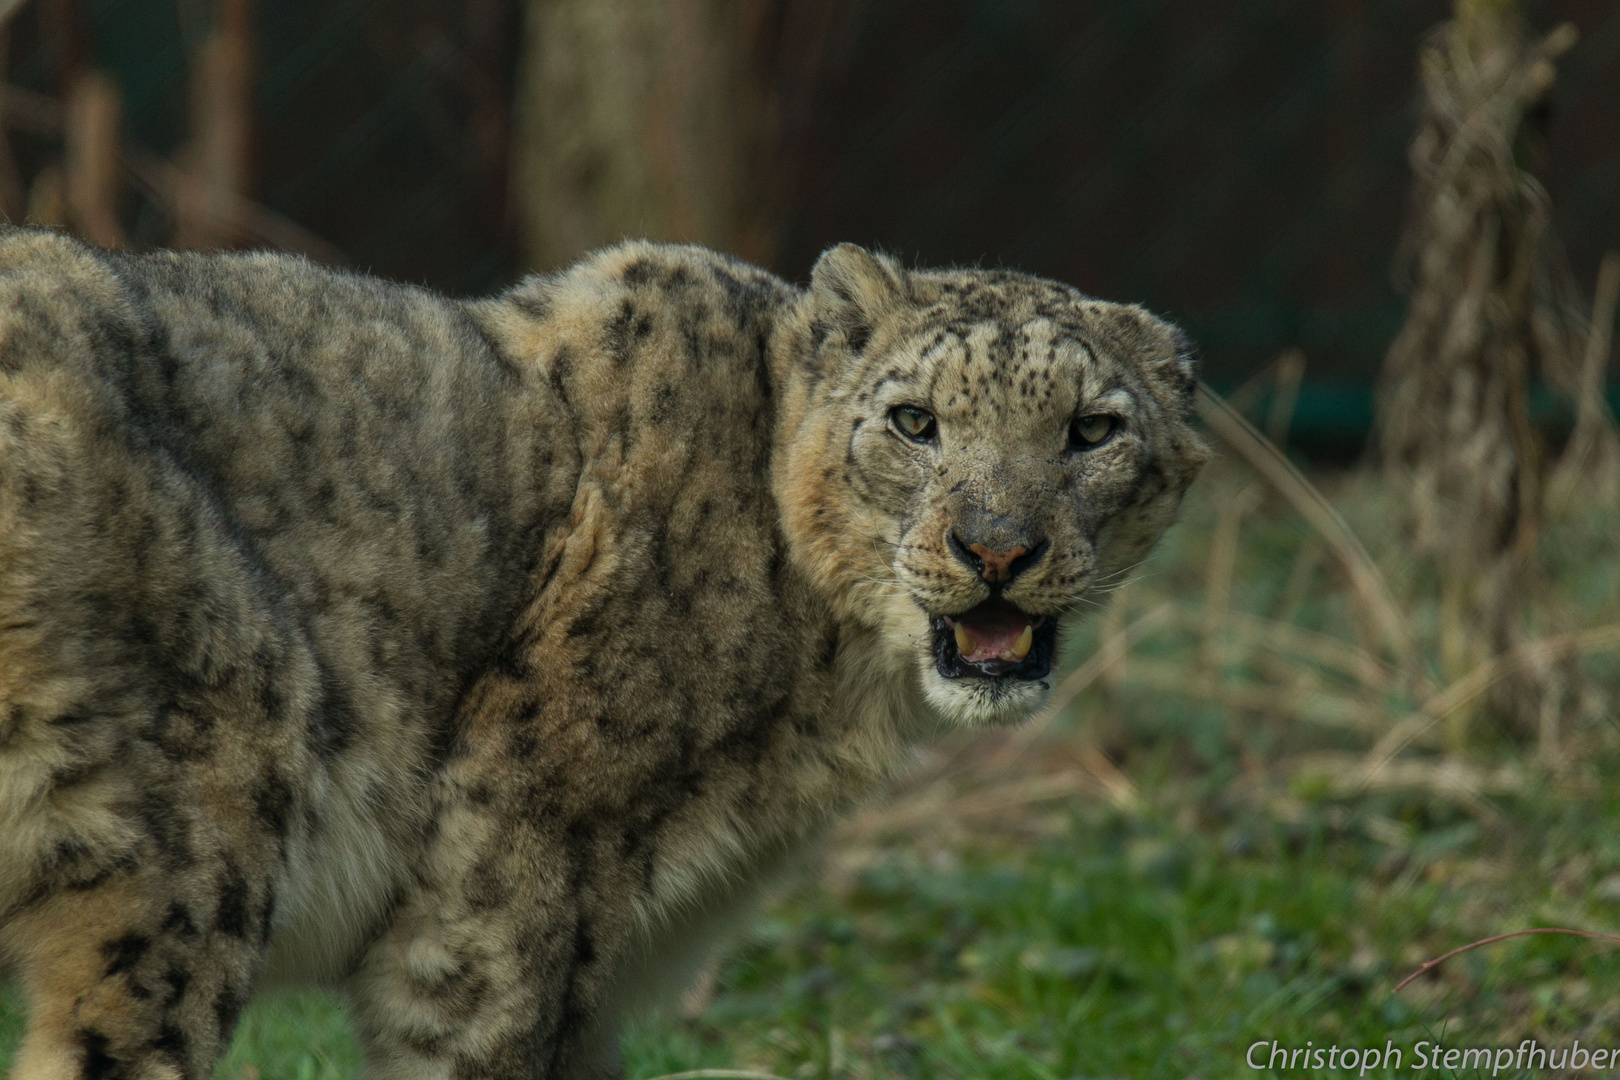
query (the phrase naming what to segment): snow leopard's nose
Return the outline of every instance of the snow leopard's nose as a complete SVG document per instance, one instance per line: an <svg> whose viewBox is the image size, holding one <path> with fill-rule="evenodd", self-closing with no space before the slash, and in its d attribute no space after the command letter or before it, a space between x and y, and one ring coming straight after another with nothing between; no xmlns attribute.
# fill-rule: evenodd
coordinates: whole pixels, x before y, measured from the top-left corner
<svg viewBox="0 0 1620 1080"><path fill-rule="evenodd" d="M947 535L947 545L954 556L977 576L989 583L994 591L1003 588L1025 571L1039 562L1047 547L1046 539L1035 539L1027 529L994 528L995 523L1007 520L995 515L973 515L961 521Z"/></svg>

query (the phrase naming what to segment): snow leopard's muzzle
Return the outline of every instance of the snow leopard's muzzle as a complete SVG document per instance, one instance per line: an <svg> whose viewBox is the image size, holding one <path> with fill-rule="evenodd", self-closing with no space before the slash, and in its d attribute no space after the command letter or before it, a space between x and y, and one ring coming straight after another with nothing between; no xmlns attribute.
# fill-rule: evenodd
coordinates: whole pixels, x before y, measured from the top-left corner
<svg viewBox="0 0 1620 1080"><path fill-rule="evenodd" d="M1056 643L1057 618L1025 610L1003 595L1030 571L1036 570L1051 550L1051 543L1026 515L997 515L975 508L970 512L957 512L955 525L944 536L944 547L963 569L988 587L989 597L967 609L930 616L935 667L942 678L1014 679L1033 682L1049 675Z"/></svg>

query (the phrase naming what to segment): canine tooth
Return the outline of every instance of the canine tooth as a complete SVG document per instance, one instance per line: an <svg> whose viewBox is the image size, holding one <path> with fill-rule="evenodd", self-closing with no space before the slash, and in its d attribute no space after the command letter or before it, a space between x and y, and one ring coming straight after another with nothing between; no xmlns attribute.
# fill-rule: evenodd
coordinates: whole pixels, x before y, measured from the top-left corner
<svg viewBox="0 0 1620 1080"><path fill-rule="evenodd" d="M1012 647L1012 652L1015 659L1022 660L1029 652L1032 646L1033 638L1033 626L1026 624L1024 629Z"/></svg>
<svg viewBox="0 0 1620 1080"><path fill-rule="evenodd" d="M975 649L975 641L959 622L954 629L955 641L961 654L968 657Z"/></svg>

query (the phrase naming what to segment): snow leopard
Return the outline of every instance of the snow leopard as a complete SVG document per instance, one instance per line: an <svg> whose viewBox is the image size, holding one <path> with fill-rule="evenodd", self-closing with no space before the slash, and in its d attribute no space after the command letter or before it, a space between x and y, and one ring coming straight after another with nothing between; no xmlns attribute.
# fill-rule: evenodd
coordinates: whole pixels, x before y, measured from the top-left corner
<svg viewBox="0 0 1620 1080"><path fill-rule="evenodd" d="M942 731L1016 723L1043 703L1063 641L1090 591L1143 558L1173 519L1208 450L1191 423L1196 363L1186 335L1141 307L1096 300L1067 285L1004 269L918 270L852 244L827 250L803 286L702 247L626 242L487 298L460 300L275 253L108 252L46 229L0 233L0 955L29 1001L15 1080L204 1080L227 1045L244 1004L263 986L327 987L343 994L372 1078L603 1078L617 1075L618 1024L685 980L781 869L904 767L912 747Z"/></svg>

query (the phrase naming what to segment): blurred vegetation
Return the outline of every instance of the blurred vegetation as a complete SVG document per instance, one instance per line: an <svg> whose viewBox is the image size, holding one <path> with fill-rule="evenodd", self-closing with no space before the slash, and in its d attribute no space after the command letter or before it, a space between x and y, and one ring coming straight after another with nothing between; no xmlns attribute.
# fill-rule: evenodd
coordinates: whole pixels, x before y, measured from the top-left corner
<svg viewBox="0 0 1620 1080"><path fill-rule="evenodd" d="M0 104L0 206L10 218L85 222L134 246L267 244L459 294L485 292L625 233L717 243L797 280L827 245L853 239L921 264L1009 265L1054 277L1100 296L1141 301L1183 323L1206 348L1206 374L1229 388L1290 346L1309 357L1305 396L1368 386L1404 312L1389 271L1409 182L1407 147L1417 118L1414 52L1452 0L1208 0L1191 6L1158 0L708 0L672 6L605 0L26 0L2 6L5 89ZM1577 278L1587 289L1602 253L1620 245L1614 194L1620 175L1620 12L1610 0L1526 0L1533 26L1575 23L1580 35L1532 122L1546 133L1545 181ZM1353 457L1367 428L1361 421L1310 448ZM1345 428L1343 411L1302 408L1301 427Z"/></svg>

